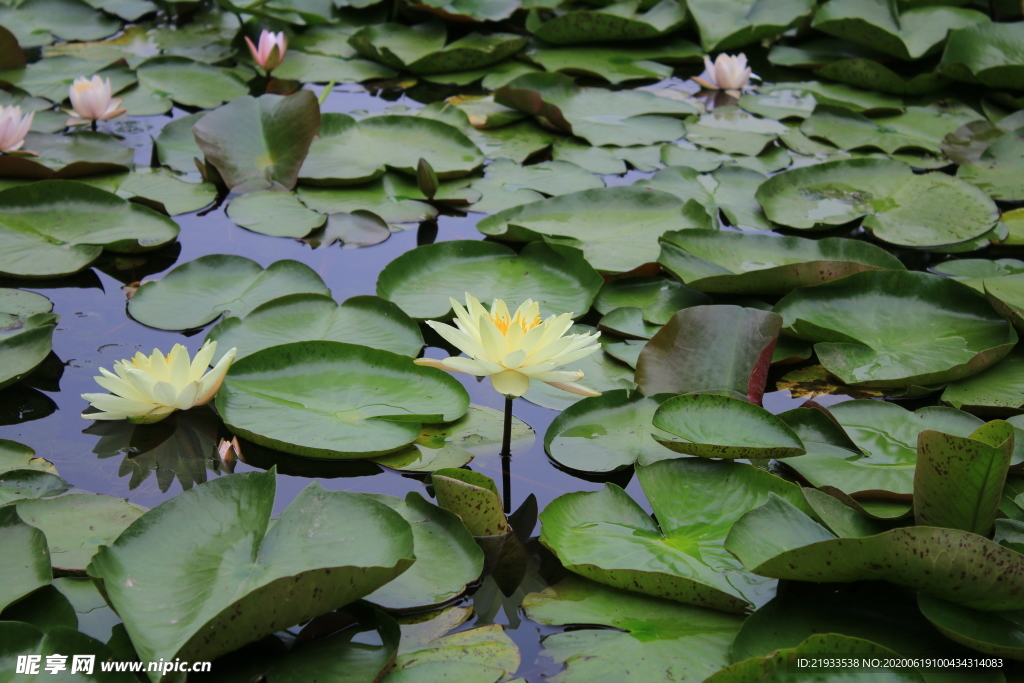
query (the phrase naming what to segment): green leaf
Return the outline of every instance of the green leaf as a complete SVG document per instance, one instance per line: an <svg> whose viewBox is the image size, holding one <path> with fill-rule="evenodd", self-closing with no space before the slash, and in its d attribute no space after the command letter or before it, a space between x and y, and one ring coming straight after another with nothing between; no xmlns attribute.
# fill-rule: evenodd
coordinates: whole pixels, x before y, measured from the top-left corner
<svg viewBox="0 0 1024 683"><path fill-rule="evenodd" d="M0 564L5 579L0 590L0 610L38 589L50 583L52 577L46 539L43 532L23 522L19 517L14 506L0 507L0 539L3 543L4 551Z"/></svg>
<svg viewBox="0 0 1024 683"><path fill-rule="evenodd" d="M970 184L942 173L914 174L909 166L901 162L884 159L856 158L829 162L783 172L767 180L757 191L756 197L770 220L797 229L812 229L844 224L864 216L863 226L879 239L896 245L914 247L934 247L965 242L987 233L998 219L998 211L989 197L981 190Z"/></svg>
<svg viewBox="0 0 1024 683"><path fill-rule="evenodd" d="M11 470L0 474L0 505L22 499L35 499L56 496L65 492L72 487L65 480L50 472L35 470Z"/></svg>
<svg viewBox="0 0 1024 683"><path fill-rule="evenodd" d="M866 242L841 238L807 239L799 237L692 229L665 233L660 239L661 247L660 263L687 286L705 292L755 295L786 294L798 287L815 285L866 270L906 270L901 262L881 248Z"/></svg>
<svg viewBox="0 0 1024 683"><path fill-rule="evenodd" d="M516 206L543 199L547 196L557 196L585 190L604 187L604 182L597 176L567 161L552 161L522 166L508 159L499 159L487 166L487 179L473 181L471 188L483 192L483 198L472 206L472 211L484 213L495 213Z"/></svg>
<svg viewBox="0 0 1024 683"><path fill-rule="evenodd" d="M301 167L320 124L320 114L315 95L311 91L301 90L290 96L263 95L258 98L247 96L239 98L203 116L193 127L196 142L210 163L218 170L230 189L239 194L260 189L292 189L296 184Z"/></svg>
<svg viewBox="0 0 1024 683"><path fill-rule="evenodd" d="M615 84L633 80L661 80L671 76L673 69L671 63L698 61L702 54L700 48L688 40L673 37L662 40L648 40L641 44L588 46L578 45L563 47L544 44L536 44L520 57L538 65L548 72L557 72L603 79ZM573 13L566 14L571 20L575 18Z"/></svg>
<svg viewBox="0 0 1024 683"><path fill-rule="evenodd" d="M132 164L133 152L116 138L102 133L83 131L64 135L47 135L31 132L25 138L25 148L38 153L38 157L23 157L8 155L0 156L0 176L13 178L38 180L53 179L70 179L109 173L127 171Z"/></svg>
<svg viewBox="0 0 1024 683"><path fill-rule="evenodd" d="M779 35L808 16L814 7L814 3L809 0L731 0L724 2L713 0L688 0L687 5L700 32L702 46L708 52L729 50Z"/></svg>
<svg viewBox="0 0 1024 683"><path fill-rule="evenodd" d="M60 316L50 313L53 304L44 296L31 292L0 287L0 364L0 389L13 384L29 374L45 360L52 348L52 335Z"/></svg>
<svg viewBox="0 0 1024 683"><path fill-rule="evenodd" d="M86 679L102 683L133 683L139 679L130 672L103 671L102 664L114 661L114 655L111 649L98 640L70 628L56 627L45 633L33 625L21 622L0 622L0 659L6 671L15 671L18 658L22 656L40 656L40 675L48 675L45 666L49 655L67 656L71 655L94 656L93 674ZM84 673L72 676L62 671L68 680L85 678ZM71 670L72 660L66 659L67 672Z"/></svg>
<svg viewBox="0 0 1024 683"><path fill-rule="evenodd" d="M137 169L120 181L116 190L119 195L127 198L140 197L158 202L164 207L169 215L173 216L196 211L212 203L216 197L217 190L211 183L203 182L199 183L185 182L172 173L164 169Z"/></svg>
<svg viewBox="0 0 1024 683"><path fill-rule="evenodd" d="M803 455L806 451L801 440L786 423L766 410L743 399L711 394L687 394L673 397L664 402L654 415L653 426L680 438L672 440L654 439L676 452L708 458L738 458L759 459L782 458Z"/></svg>
<svg viewBox="0 0 1024 683"><path fill-rule="evenodd" d="M648 396L664 393L674 394L699 392L722 393L759 404L764 391L768 368L782 320L773 313L749 308L716 305L691 307L677 312L643 349L637 362L636 380L641 392Z"/></svg>
<svg viewBox="0 0 1024 683"><path fill-rule="evenodd" d="M96 10L80 0L25 0L15 5L0 6L0 22L15 36L22 47L32 47L52 44L56 37L67 41L86 40L97 40L115 33L120 29L120 22Z"/></svg>
<svg viewBox="0 0 1024 683"><path fill-rule="evenodd" d="M103 582L103 591L122 619L141 660L209 660L268 634L336 609L369 593L403 572L413 561L413 537L408 523L387 506L358 494L323 490L316 482L306 487L272 525L270 519L274 501L276 473L270 472L225 476L171 498L133 523L112 545L102 547L88 567L90 576ZM162 605L158 614L151 610L153 600Z"/></svg>
<svg viewBox="0 0 1024 683"><path fill-rule="evenodd" d="M958 380L977 373L996 362L1008 353L1016 341L1016 335L1010 326L985 304L981 295L958 282L930 274L905 271L868 271L810 288L799 289L783 298L773 310L782 316L785 334L815 342L815 351L825 368L849 385L892 389L913 386L926 386Z"/></svg>
<svg viewBox="0 0 1024 683"><path fill-rule="evenodd" d="M967 438L930 430L920 432L918 439L918 460L914 480L914 501L915 521L918 525L959 529L984 536L989 534L995 519L1014 448L1014 426L1004 421L994 421L980 427Z"/></svg>
<svg viewBox="0 0 1024 683"><path fill-rule="evenodd" d="M224 103L246 95L247 88L243 80L227 70L181 57L166 56L149 59L140 64L136 72L141 88L160 94L180 104L205 109L211 109Z"/></svg>
<svg viewBox="0 0 1024 683"><path fill-rule="evenodd" d="M514 309L528 298L538 302L543 316L588 311L602 281L578 250L541 243L529 243L519 254L504 245L474 240L455 240L417 247L392 260L379 274L376 294L396 304L411 317L418 320L447 318L451 312L450 299L463 300L467 292L485 302L499 297Z"/></svg>
<svg viewBox="0 0 1024 683"><path fill-rule="evenodd" d="M340 58L321 54L310 54L290 49L287 59L273 71L275 79L295 80L305 83L345 83L360 82L380 78L389 78L398 75L395 71L387 66L363 59Z"/></svg>
<svg viewBox="0 0 1024 683"><path fill-rule="evenodd" d="M594 301L594 308L604 315L619 307L631 307L641 309L643 319L657 325L665 325L677 311L695 306L709 304L711 300L707 295L690 289L678 282L666 278L642 277L636 277L605 282Z"/></svg>
<svg viewBox="0 0 1024 683"><path fill-rule="evenodd" d="M511 675L520 667L521 657L518 648L500 624L490 624L445 635L418 632L407 637L407 627L403 624L403 637L395 667L380 683L443 683L454 680L467 683L497 683ZM403 623L410 618L405 616Z"/></svg>
<svg viewBox="0 0 1024 683"><path fill-rule="evenodd" d="M440 506L458 515L471 534L476 537L500 536L509 532L510 527L502 506L501 499L493 480L482 474L468 470L452 468L435 470L431 475L431 481Z"/></svg>
<svg viewBox="0 0 1024 683"><path fill-rule="evenodd" d="M1019 24L999 22L986 22L952 30L938 68L944 74L961 81L976 82L994 88L1024 89L1024 47Z"/></svg>
<svg viewBox="0 0 1024 683"><path fill-rule="evenodd" d="M841 107L827 106L818 106L810 117L806 118L799 128L808 137L824 140L844 150L867 149L878 149L890 154L903 150L922 150L936 154L941 153L943 139L963 125L977 118L975 113L936 112L926 107L908 107L905 112L892 116L869 118Z"/></svg>
<svg viewBox="0 0 1024 683"><path fill-rule="evenodd" d="M720 228L723 222L719 214L723 214L729 225L742 229L754 229L767 230L771 227L752 195L765 179L764 175L751 169L734 166L724 166L707 175L700 175L694 169L683 167L666 168L659 171L650 179L638 181L635 185L665 191L676 195L685 202L696 200L711 218L713 227Z"/></svg>
<svg viewBox="0 0 1024 683"><path fill-rule="evenodd" d="M56 468L52 462L40 457L35 457L35 450L25 445L8 439L0 439L0 473L20 469L28 469L57 473Z"/></svg>
<svg viewBox="0 0 1024 683"><path fill-rule="evenodd" d="M0 191L0 273L17 276L41 277L73 274L86 267L99 256L103 248L120 254L152 250L170 243L178 236L179 228L174 221L148 208L128 202L109 192L71 181L53 180Z"/></svg>
<svg viewBox="0 0 1024 683"><path fill-rule="evenodd" d="M193 127L206 113L201 112L175 119L165 125L155 139L154 144L156 151L156 155L160 163L180 173L193 173L197 169L194 159L203 157L203 152L199 147L192 132Z"/></svg>
<svg viewBox="0 0 1024 683"><path fill-rule="evenodd" d="M378 179L368 183L353 187L316 187L300 186L297 191L298 197L304 205L321 213L352 213L358 211L370 211L390 224L417 223L437 216L437 209L410 196L409 192L410 178L393 173L386 173Z"/></svg>
<svg viewBox="0 0 1024 683"><path fill-rule="evenodd" d="M919 593L918 605L922 613L939 631L952 640L989 655L1020 660L1024 655L1024 610L1002 611L982 611L947 601L926 593Z"/></svg>
<svg viewBox="0 0 1024 683"><path fill-rule="evenodd" d="M980 373L948 385L942 395L942 402L958 409L981 415L996 415L1003 416L1021 413L1024 409L1024 349L1015 347L1007 356Z"/></svg>
<svg viewBox="0 0 1024 683"><path fill-rule="evenodd" d="M665 192L637 187L617 186L572 193L511 208L483 219L476 226L482 233L510 241L532 241L542 239L550 243L563 244L581 249L592 266L601 272L628 272L640 266L657 260L657 237L667 230L683 227L703 227L683 214L684 202L677 197Z"/></svg>
<svg viewBox="0 0 1024 683"><path fill-rule="evenodd" d="M666 35L682 25L686 18L686 6L673 0L662 0L652 6L645 6L638 0L625 0L620 2L614 2L602 8L588 9L581 8L558 14L545 20L537 9L531 9L526 21L526 28L536 37L548 43L559 45L606 41L648 40Z"/></svg>
<svg viewBox="0 0 1024 683"><path fill-rule="evenodd" d="M957 170L957 176L979 187L995 199L1007 201L1018 201L1024 198L1024 184L1018 179L1024 167L1024 139L1024 130L1019 129L1004 134L986 147L977 160L960 166Z"/></svg>
<svg viewBox="0 0 1024 683"><path fill-rule="evenodd" d="M479 69L492 65L518 52L526 43L525 37L509 33L494 33L487 35L471 33L446 45L446 32L443 24L431 22L412 26L390 23L366 26L355 32L348 41L361 55L398 70L404 70L417 74L434 74Z"/></svg>
<svg viewBox="0 0 1024 683"><path fill-rule="evenodd" d="M129 301L128 312L133 318L146 325L160 329L187 329L201 327L225 314L241 318L263 303L289 294L304 293L331 295L319 276L308 266L293 260L276 261L265 269L255 262L242 256L217 254L210 254L178 266L160 280L144 283Z"/></svg>
<svg viewBox="0 0 1024 683"><path fill-rule="evenodd" d="M228 206L227 215L237 225L256 232L276 237L302 238L326 223L327 217L305 206L294 193L270 190L251 192L235 197Z"/></svg>

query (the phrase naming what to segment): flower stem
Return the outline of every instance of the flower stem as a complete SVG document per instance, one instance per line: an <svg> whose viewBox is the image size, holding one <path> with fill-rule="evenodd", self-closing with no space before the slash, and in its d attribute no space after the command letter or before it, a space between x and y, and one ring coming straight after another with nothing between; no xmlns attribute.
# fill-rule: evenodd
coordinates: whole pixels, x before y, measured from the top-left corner
<svg viewBox="0 0 1024 683"><path fill-rule="evenodd" d="M96 133L98 124L97 120L93 119L91 123L91 130Z"/></svg>
<svg viewBox="0 0 1024 683"><path fill-rule="evenodd" d="M503 505L506 514L511 513L511 439L513 398L505 396L505 406L502 447L500 452L502 469Z"/></svg>

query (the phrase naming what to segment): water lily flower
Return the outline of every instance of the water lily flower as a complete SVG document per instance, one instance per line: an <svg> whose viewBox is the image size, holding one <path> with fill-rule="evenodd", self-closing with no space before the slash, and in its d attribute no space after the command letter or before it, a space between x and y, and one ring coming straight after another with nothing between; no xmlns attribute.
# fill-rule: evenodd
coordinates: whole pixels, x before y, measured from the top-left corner
<svg viewBox="0 0 1024 683"><path fill-rule="evenodd" d="M258 47L247 37L244 37L253 58L268 74L283 61L287 48L287 38L284 32L275 33L264 29L259 38Z"/></svg>
<svg viewBox="0 0 1024 683"><path fill-rule="evenodd" d="M25 138L33 122L34 111L22 117L21 107L15 106L4 107L0 106L0 153L17 151L23 146Z"/></svg>
<svg viewBox="0 0 1024 683"><path fill-rule="evenodd" d="M65 110L72 117L67 121L68 125L73 125L78 123L91 122L95 129L96 121L105 121L124 113L127 109L119 107L123 100L119 98L112 99L112 87L109 79L102 79L96 74L90 79L83 77L76 78L70 87L69 94L72 110Z"/></svg>
<svg viewBox="0 0 1024 683"><path fill-rule="evenodd" d="M190 363L188 348L177 343L166 357L156 348L149 357L139 352L133 358L114 362L114 373L100 367L101 376L94 378L97 383L112 394L90 393L81 396L102 412L81 414L84 419L113 420L126 419L135 424L146 424L158 422L177 410L185 410L208 403L218 391L236 354L235 347L228 351L211 371L206 372L217 346L217 341L207 341Z"/></svg>
<svg viewBox="0 0 1024 683"><path fill-rule="evenodd" d="M747 65L747 56L741 53L735 57L722 53L712 62L709 57L704 56L705 70L700 76L691 78L704 88L716 90L739 91L748 86L750 79L760 79Z"/></svg>
<svg viewBox="0 0 1024 683"><path fill-rule="evenodd" d="M445 339L471 357L451 357L441 360L426 358L416 359L415 363L454 372L490 377L494 389L509 398L521 397L528 389L532 378L583 396L600 396L598 392L577 383L583 376L583 371L555 370L560 366L579 360L601 348L597 341L600 333L564 335L573 324L572 314L553 315L542 321L537 303L527 299L511 316L504 301L495 298L489 313L474 296L466 294L466 308L454 299L450 299L456 317L454 326L428 321L429 325Z"/></svg>

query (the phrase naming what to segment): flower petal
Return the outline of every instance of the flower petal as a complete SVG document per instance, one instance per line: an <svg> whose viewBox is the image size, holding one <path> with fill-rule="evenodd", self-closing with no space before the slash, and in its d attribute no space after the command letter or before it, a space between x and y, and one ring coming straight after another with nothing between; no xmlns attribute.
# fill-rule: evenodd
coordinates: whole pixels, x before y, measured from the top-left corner
<svg viewBox="0 0 1024 683"><path fill-rule="evenodd" d="M513 370L507 370L491 375L490 378L493 388L499 393L512 398L522 396L529 388L529 378L522 374Z"/></svg>
<svg viewBox="0 0 1024 683"><path fill-rule="evenodd" d="M583 396L594 397L602 395L602 393L576 383L548 382L549 385L559 389Z"/></svg>

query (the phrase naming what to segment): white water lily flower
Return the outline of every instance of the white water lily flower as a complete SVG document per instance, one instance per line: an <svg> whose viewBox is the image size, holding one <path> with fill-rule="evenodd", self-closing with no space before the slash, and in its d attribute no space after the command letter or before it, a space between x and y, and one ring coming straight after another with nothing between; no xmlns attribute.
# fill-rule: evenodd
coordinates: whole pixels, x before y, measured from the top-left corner
<svg viewBox="0 0 1024 683"><path fill-rule="evenodd" d="M207 341L191 362L187 348L177 343L166 357L156 348L149 357L139 352L133 358L114 362L114 373L100 367L101 376L94 378L99 385L113 393L109 394L93 393L81 395L102 413L82 413L83 419L110 420L126 419L133 423L144 424L158 422L177 410L185 410L208 403L218 391L236 354L235 347L228 351L211 371L206 372L217 346L217 341Z"/></svg>
<svg viewBox="0 0 1024 683"><path fill-rule="evenodd" d="M112 87L109 79L102 79L97 74L90 79L83 77L77 77L69 88L69 97L73 110L65 110L72 118L68 120L68 125L85 122L106 121L123 113L127 110L120 107L122 100L118 98L112 99Z"/></svg>
<svg viewBox="0 0 1024 683"><path fill-rule="evenodd" d="M16 106L0 107L0 153L17 151L24 145L24 139L32 125L35 111L23 116L20 107Z"/></svg>
<svg viewBox="0 0 1024 683"><path fill-rule="evenodd" d="M498 393L514 398L523 395L529 387L530 379L535 379L567 391L586 396L599 396L601 393L576 383L583 378L583 371L555 370L560 366L576 361L599 349L598 333L563 336L573 324L572 314L553 315L542 321L539 314L539 304L527 299L511 316L504 301L495 298L489 313L474 296L467 294L465 309L454 299L450 300L456 315L455 327L431 321L427 323L445 339L471 357L451 357L441 360L425 358L416 359L415 363L454 372L490 377L492 385Z"/></svg>
<svg viewBox="0 0 1024 683"><path fill-rule="evenodd" d="M258 47L247 37L244 37L253 58L268 74L283 61L287 48L287 38L284 32L275 33L264 29L259 38Z"/></svg>
<svg viewBox="0 0 1024 683"><path fill-rule="evenodd" d="M747 56L741 53L735 57L722 53L712 62L709 57L704 56L705 70L700 76L691 78L703 87L709 89L739 91L748 86L750 79L760 79L747 65Z"/></svg>

